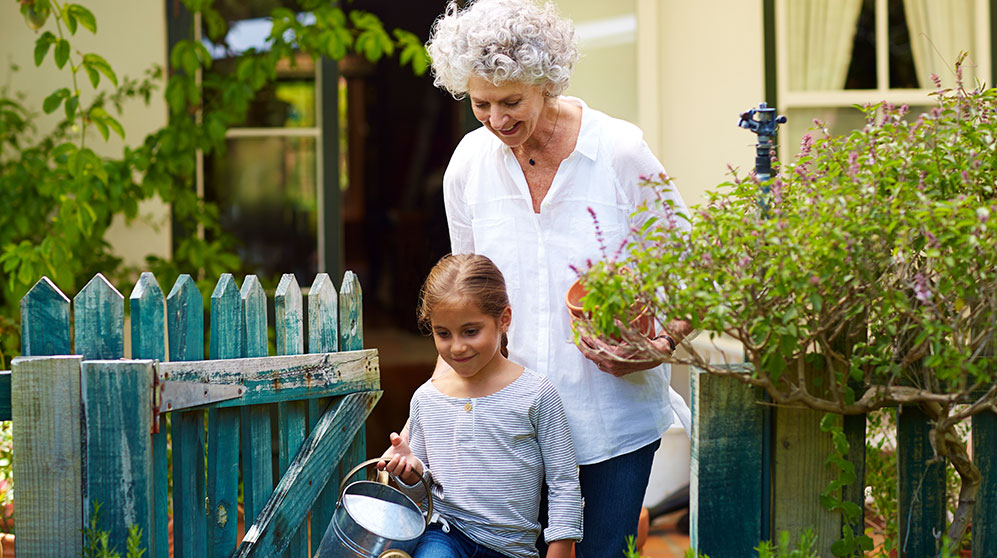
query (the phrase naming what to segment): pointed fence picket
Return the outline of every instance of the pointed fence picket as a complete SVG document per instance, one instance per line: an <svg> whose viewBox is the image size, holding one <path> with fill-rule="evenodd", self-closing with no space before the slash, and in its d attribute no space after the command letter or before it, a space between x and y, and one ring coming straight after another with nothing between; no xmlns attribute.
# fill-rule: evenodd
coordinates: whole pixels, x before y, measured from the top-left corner
<svg viewBox="0 0 997 558"><path fill-rule="evenodd" d="M203 296L190 276L181 274L166 298L152 273L143 273L129 297L132 360L124 360L124 297L99 273L71 301L45 277L22 299L22 357L15 358L12 371L0 373L0 419L13 419L17 505L17 551L22 556L79 555L82 551L82 530L99 504L99 528L109 533L109 543L124 550L129 525L139 526L148 557L203 557L212 556L306 556L316 549L335 508L338 480L365 456L363 422L380 395L376 350L362 350L362 294L354 273L347 272L338 293L328 275L319 273L309 289L306 314L302 292L293 274L283 275L274 298L277 356L268 356L267 296L255 275L246 277L240 290L231 274L222 275L211 294L209 362L204 360ZM196 406L173 409L166 393L179 394L180 385L213 394ZM240 473L243 485L246 538L237 540L237 526ZM172 542L168 527L172 500Z"/></svg>

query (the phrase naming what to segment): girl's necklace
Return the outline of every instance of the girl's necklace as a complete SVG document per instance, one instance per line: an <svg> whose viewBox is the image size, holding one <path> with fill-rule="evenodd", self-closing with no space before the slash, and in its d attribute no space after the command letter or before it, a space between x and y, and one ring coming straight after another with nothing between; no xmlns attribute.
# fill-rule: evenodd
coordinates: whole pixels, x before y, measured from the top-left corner
<svg viewBox="0 0 997 558"><path fill-rule="evenodd" d="M556 129L559 118L560 103L558 101L557 106L557 110L554 125L551 134L538 152L546 149L556 132ZM531 166L535 166L535 161L534 157L529 157L528 161Z"/></svg>

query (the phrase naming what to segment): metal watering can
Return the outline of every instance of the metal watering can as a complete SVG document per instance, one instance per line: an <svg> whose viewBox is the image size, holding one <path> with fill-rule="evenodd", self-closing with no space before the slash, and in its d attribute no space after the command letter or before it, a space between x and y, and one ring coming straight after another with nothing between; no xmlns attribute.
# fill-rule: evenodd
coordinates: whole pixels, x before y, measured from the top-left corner
<svg viewBox="0 0 997 558"><path fill-rule="evenodd" d="M387 485L386 473L384 482L357 481L346 486L346 482L362 469L383 459L375 458L359 464L342 479L339 490L340 496L335 510L314 558L409 558L432 516L432 497L430 488L424 479L420 479L425 487L428 499L428 513L424 518L419 507L413 500L397 489Z"/></svg>

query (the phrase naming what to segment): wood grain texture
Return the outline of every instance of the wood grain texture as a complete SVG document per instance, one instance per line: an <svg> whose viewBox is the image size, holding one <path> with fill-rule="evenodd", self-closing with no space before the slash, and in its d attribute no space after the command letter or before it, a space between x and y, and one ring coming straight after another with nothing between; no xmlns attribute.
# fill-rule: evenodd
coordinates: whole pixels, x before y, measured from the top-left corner
<svg viewBox="0 0 997 558"><path fill-rule="evenodd" d="M99 529L109 533L110 547L126 548L129 526L136 524L142 531L142 547L149 550L149 555L156 553L155 535L155 511L153 441L150 432L152 424L152 391L154 364L152 360L109 361L94 360L82 362L82 371L85 382L84 405L87 467L85 476L87 500L83 503L89 517L96 503L100 505ZM163 515L160 520L165 528L169 518ZM168 554L168 539L164 537L162 542Z"/></svg>
<svg viewBox="0 0 997 558"><path fill-rule="evenodd" d="M338 292L328 273L319 273L315 278L308 292L308 316L307 349L309 353L337 352L339 347L339 334ZM331 520L338 496L334 483L329 483L320 494L312 508L310 517L311 535L311 549L317 549L327 526ZM312 399L307 401L308 425L308 432L311 433L321 416L322 412L331 402L330 398Z"/></svg>
<svg viewBox="0 0 997 558"><path fill-rule="evenodd" d="M308 329L307 336L309 353L337 352L339 348L339 318L338 303L339 295L328 274L324 273L319 273L313 282L308 294Z"/></svg>
<svg viewBox="0 0 997 558"><path fill-rule="evenodd" d="M248 525L252 523L273 491L274 484L272 458L271 413L276 411L270 405L249 405L240 407L241 425L240 429L245 523ZM263 288L255 275L249 275L244 280L240 293L244 317L245 345L244 357L266 357L269 351L267 335L268 330L267 307L267 299Z"/></svg>
<svg viewBox="0 0 997 558"><path fill-rule="evenodd" d="M359 391L380 389L378 357L376 348L367 350L338 353L278 356L262 358L228 359L224 361L169 362L161 365L161 370L167 372L171 380L244 385L246 391L241 398L215 403L213 407L227 407L338 395Z"/></svg>
<svg viewBox="0 0 997 558"><path fill-rule="evenodd" d="M841 523L840 514L830 512L822 506L819 496L835 476L825 463L833 449L831 435L820 430L820 422L824 412L807 409L781 407L774 409L773 486L773 532L789 531L791 541L796 541L804 530L813 529L818 541L818 551L823 558L831 558L830 544L841 536Z"/></svg>
<svg viewBox="0 0 997 558"><path fill-rule="evenodd" d="M237 545L237 508L240 423L240 410L231 408L211 408L208 414L207 471L208 539L208 556L214 558L228 556ZM210 335L210 355L213 360L240 358L244 352L244 326L240 293L232 274L222 274L211 297Z"/></svg>
<svg viewBox="0 0 997 558"><path fill-rule="evenodd" d="M359 281L353 271L346 271L344 276L339 295L339 345L341 351L348 351L359 350L363 348L363 324L362 291Z"/></svg>
<svg viewBox="0 0 997 558"><path fill-rule="evenodd" d="M73 307L75 334L75 353L83 356L84 360L99 359L118 359L124 357L124 299L120 292L108 282L102 274L97 273L74 298Z"/></svg>
<svg viewBox="0 0 997 558"><path fill-rule="evenodd" d="M762 492L763 458L761 454L763 431L763 413L760 405L761 391L731 378L713 375L698 369L691 369L692 429L690 469L690 543L692 548L713 558L741 558L754 555L754 548L762 538L761 527Z"/></svg>
<svg viewBox="0 0 997 558"><path fill-rule="evenodd" d="M294 274L283 274L275 293L276 346L278 355L292 355L304 353L303 308L302 294ZM281 477L285 474L291 462L305 440L307 423L307 403L303 401L287 401L278 404L277 422L278 426L278 464ZM307 521L301 525L292 527L296 531L283 555L289 558L308 558Z"/></svg>
<svg viewBox="0 0 997 558"><path fill-rule="evenodd" d="M380 391L351 394L341 397L325 412L276 488L273 495L264 508L261 518L248 532L234 557L272 556L283 552L291 542L294 530L303 523L308 511L334 471L328 464L340 462L361 426L380 395ZM274 532L273 547L267 546L265 534Z"/></svg>
<svg viewBox="0 0 997 558"><path fill-rule="evenodd" d="M132 358L165 361L168 355L166 313L166 302L163 292L153 274L149 272L143 272L130 295ZM152 525L148 558L169 558L169 534L168 530L169 512L169 478L167 449L168 423L165 415L159 415L159 432L151 435L152 453L153 500L155 519Z"/></svg>
<svg viewBox="0 0 997 558"><path fill-rule="evenodd" d="M934 452L930 443L930 424L927 417L918 407L904 405L899 408L897 416L898 426L897 452L899 484L898 529L899 540L898 551L901 558L908 557L936 556L938 551L938 541L932 532L944 532L945 522L945 475L944 464L940 462L931 463Z"/></svg>
<svg viewBox="0 0 997 558"><path fill-rule="evenodd" d="M23 356L67 355L72 353L70 337L70 300L46 277L42 277L20 301L21 318L21 352Z"/></svg>
<svg viewBox="0 0 997 558"><path fill-rule="evenodd" d="M973 454L974 461L979 468L982 476L982 481L972 519L972 545L975 557L985 556L985 549L997 549L997 414L989 411L974 416L972 423L972 445L975 450Z"/></svg>
<svg viewBox="0 0 997 558"><path fill-rule="evenodd" d="M172 412L173 469L174 557L179 558L203 558L207 556L207 534L205 448L205 410ZM167 318L170 361L204 360L203 322L203 298L192 278L184 273L177 279L167 299Z"/></svg>
<svg viewBox="0 0 997 558"><path fill-rule="evenodd" d="M17 357L12 363L13 450L16 456L13 467L17 497L17 556L22 557L78 556L82 551L83 506L81 426L81 356L56 356L52 357Z"/></svg>

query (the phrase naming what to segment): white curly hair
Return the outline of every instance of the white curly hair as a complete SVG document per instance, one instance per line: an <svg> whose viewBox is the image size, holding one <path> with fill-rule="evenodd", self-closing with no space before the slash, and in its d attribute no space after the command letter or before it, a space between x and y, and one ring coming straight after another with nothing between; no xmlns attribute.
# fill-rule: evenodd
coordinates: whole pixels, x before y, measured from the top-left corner
<svg viewBox="0 0 997 558"><path fill-rule="evenodd" d="M512 81L544 86L546 92L553 96L559 95L567 88L573 66L579 55L575 44L574 27L570 20L561 18L552 2L540 6L532 0L478 0L461 10L454 1L449 4L445 13L436 20L426 47L431 57L435 85L450 92L457 100L466 96L468 79L473 75L484 78L497 85Z"/></svg>

